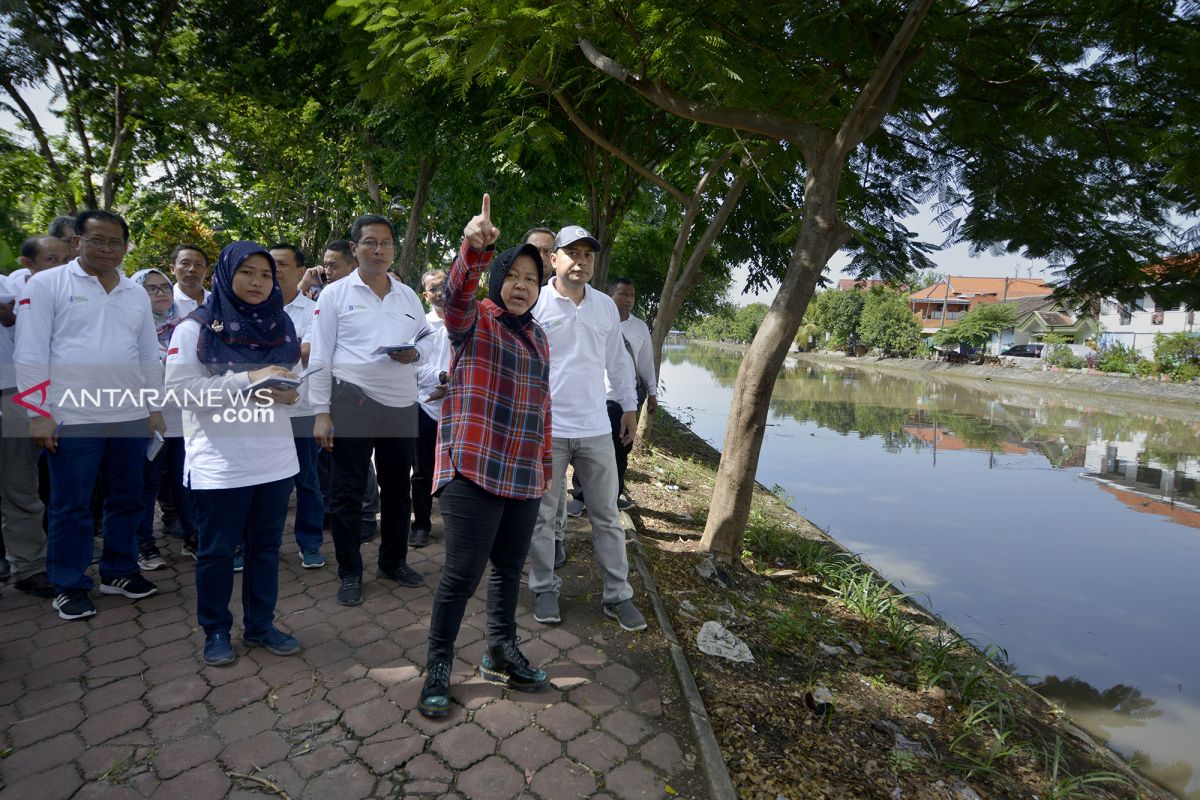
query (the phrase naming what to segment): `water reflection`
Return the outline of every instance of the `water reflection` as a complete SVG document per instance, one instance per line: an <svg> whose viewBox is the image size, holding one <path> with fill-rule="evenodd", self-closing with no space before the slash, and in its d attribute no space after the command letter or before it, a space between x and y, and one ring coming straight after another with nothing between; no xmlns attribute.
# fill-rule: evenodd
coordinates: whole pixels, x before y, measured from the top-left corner
<svg viewBox="0 0 1200 800"><path fill-rule="evenodd" d="M1045 676L1040 689L1063 702L1076 720L1182 797L1200 798L1200 649L1194 614L1200 599L1200 415L1192 409L1077 395L1047 388L956 380L938 375L891 373L795 360L782 370L773 393L758 478L765 485L780 484L795 500L795 507L977 641L998 643L1031 675ZM720 447L740 353L690 345L664 352L662 401L691 418L694 430Z"/></svg>

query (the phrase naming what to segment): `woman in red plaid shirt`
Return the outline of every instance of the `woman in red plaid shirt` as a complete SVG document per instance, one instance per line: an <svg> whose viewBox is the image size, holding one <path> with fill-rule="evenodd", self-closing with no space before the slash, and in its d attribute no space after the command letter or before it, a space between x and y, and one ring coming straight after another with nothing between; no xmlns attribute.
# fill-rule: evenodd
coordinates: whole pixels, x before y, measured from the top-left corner
<svg viewBox="0 0 1200 800"><path fill-rule="evenodd" d="M536 691L549 683L545 671L532 667L517 646L515 614L520 580L540 502L552 474L548 342L530 313L543 282L541 254L531 244L514 247L492 259L499 232L490 220L490 197L484 194L481 212L464 228L464 240L445 285L445 326L454 349L440 425L434 482L445 529L445 565L435 599L430 628L426 677L419 700L419 712L428 717L444 717L450 710L449 685L454 645L468 601L473 594L489 561L492 565L487 598L487 645L479 670L486 680L522 691ZM487 299L475 301L480 276L491 261Z"/></svg>

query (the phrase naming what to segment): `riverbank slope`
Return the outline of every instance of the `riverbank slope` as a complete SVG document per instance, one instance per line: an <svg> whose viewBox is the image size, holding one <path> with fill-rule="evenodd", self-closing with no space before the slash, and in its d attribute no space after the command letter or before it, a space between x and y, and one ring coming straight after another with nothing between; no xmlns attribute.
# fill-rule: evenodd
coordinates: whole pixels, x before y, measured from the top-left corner
<svg viewBox="0 0 1200 800"><path fill-rule="evenodd" d="M761 486L746 534L744 569L734 572L732 589L701 577L698 544L711 498L718 453L684 426L660 412L630 470L630 487L639 508L634 512L644 549L677 633L686 650L739 796L760 798L861 797L1029 797L1167 798L1171 795L1132 772L1113 753L1067 723L1048 703L996 666L995 653L979 654L943 622L898 595L886 582ZM755 661L741 664L699 652L696 635L706 622L717 622L747 644Z"/></svg>

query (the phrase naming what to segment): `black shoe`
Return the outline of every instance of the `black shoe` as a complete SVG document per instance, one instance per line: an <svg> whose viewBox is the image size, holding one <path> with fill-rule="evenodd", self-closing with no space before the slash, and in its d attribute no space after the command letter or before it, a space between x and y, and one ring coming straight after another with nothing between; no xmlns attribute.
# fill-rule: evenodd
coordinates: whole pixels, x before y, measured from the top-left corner
<svg viewBox="0 0 1200 800"><path fill-rule="evenodd" d="M557 540L555 542L554 569L557 570L564 566L567 562L567 554L565 548L565 543Z"/></svg>
<svg viewBox="0 0 1200 800"><path fill-rule="evenodd" d="M15 588L36 597L49 599L55 597L55 591L53 586L49 580L46 572L39 572L25 578L19 579L14 583Z"/></svg>
<svg viewBox="0 0 1200 800"><path fill-rule="evenodd" d="M99 589L102 594L119 595L132 599L140 599L157 593L157 587L140 574L136 573L134 575L108 580L101 579Z"/></svg>
<svg viewBox="0 0 1200 800"><path fill-rule="evenodd" d="M403 586L412 588L421 587L424 583L422 576L406 564L401 564L395 567L391 568L378 567L377 576L392 580Z"/></svg>
<svg viewBox="0 0 1200 800"><path fill-rule="evenodd" d="M427 675L419 698L418 709L423 716L430 718L439 718L447 716L450 710L449 695L450 664L443 661L435 661L427 664Z"/></svg>
<svg viewBox="0 0 1200 800"><path fill-rule="evenodd" d="M420 527L416 527L411 530L409 538L409 546L415 549L421 548L427 545L429 541L430 531L428 528Z"/></svg>
<svg viewBox="0 0 1200 800"><path fill-rule="evenodd" d="M74 620L96 615L96 609L86 591L78 590L71 590L57 595L52 602L52 606L63 620Z"/></svg>
<svg viewBox="0 0 1200 800"><path fill-rule="evenodd" d="M502 685L519 691L532 692L545 687L549 681L548 675L544 670L533 668L519 649L514 641L509 641L498 647L489 647L481 660L480 673L490 683Z"/></svg>
<svg viewBox="0 0 1200 800"><path fill-rule="evenodd" d="M341 579L341 583L337 593L337 600L341 605L350 606L360 605L363 601L362 582L362 576L346 576Z"/></svg>
<svg viewBox="0 0 1200 800"><path fill-rule="evenodd" d="M361 524L360 535L360 542L363 543L367 542L374 538L377 532L377 523L375 519L363 520Z"/></svg>

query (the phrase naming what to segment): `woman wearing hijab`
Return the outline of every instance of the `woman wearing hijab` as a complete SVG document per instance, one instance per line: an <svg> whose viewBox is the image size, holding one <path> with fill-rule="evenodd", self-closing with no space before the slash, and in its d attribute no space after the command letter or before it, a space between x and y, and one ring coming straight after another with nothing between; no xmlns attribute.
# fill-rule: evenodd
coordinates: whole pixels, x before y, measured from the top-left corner
<svg viewBox="0 0 1200 800"><path fill-rule="evenodd" d="M182 482L182 474L185 450L184 446L181 411L176 404L166 404L162 411L167 430L164 434L164 443L154 459L147 461L144 470L143 488L144 516L138 530L139 555L138 564L143 571L156 570L166 565L154 541L153 525L155 501L158 496L164 472L168 473L168 490L184 534L184 553L195 557L196 535L190 497ZM180 319L172 293L172 284L164 272L154 268L137 271L131 279L142 286L148 294L162 357L164 362L172 334Z"/></svg>
<svg viewBox="0 0 1200 800"><path fill-rule="evenodd" d="M238 241L223 248L217 265L210 297L176 327L167 354L166 385L184 404L183 421L186 443L184 482L192 492L199 534L196 573L197 618L206 635L203 658L211 667L232 663L236 658L230 638L233 619L229 607L233 586L235 549L243 546L245 567L242 575L243 641L248 647L263 646L276 655L291 655L301 648L296 639L273 626L277 596L279 551L293 478L298 469L289 416L277 406L296 402L295 389L249 389L254 382L273 376L292 376L288 368L300 359L300 346L275 279L275 264L268 251L254 242Z"/></svg>
<svg viewBox="0 0 1200 800"><path fill-rule="evenodd" d="M466 607L489 561L492 566L487 595L487 646L479 669L485 680L522 691L536 691L549 683L545 671L532 667L517 646L515 614L520 580L540 502L552 472L548 346L545 334L530 314L543 279L539 250L527 244L504 251L491 263L487 298L476 303L475 297L481 274L491 259L499 232L490 221L490 198L485 193L481 212L464 228L464 239L445 286L445 326L454 349L439 431L434 484L445 528L445 565L435 599L428 642L427 673L417 708L426 717L442 717L449 713L449 684L454 645Z"/></svg>

